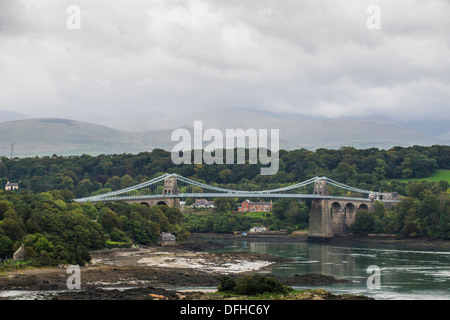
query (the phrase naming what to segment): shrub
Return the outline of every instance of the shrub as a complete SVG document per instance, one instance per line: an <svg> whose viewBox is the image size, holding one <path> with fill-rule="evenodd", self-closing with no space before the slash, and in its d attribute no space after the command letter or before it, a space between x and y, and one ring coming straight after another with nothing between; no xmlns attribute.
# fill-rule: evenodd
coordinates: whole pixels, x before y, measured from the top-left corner
<svg viewBox="0 0 450 320"><path fill-rule="evenodd" d="M0 235L0 258L4 258L11 257L13 254L13 243L9 237L5 235Z"/></svg>
<svg viewBox="0 0 450 320"><path fill-rule="evenodd" d="M220 281L220 284L218 288L218 291L223 292L231 292L235 289L236 285L236 281L232 277L228 276L224 276Z"/></svg>
<svg viewBox="0 0 450 320"><path fill-rule="evenodd" d="M288 287L282 284L276 279L272 277L264 276L257 274L243 276L238 279L234 292L238 294L245 295L254 295L266 293L277 293L284 294L288 293L289 289Z"/></svg>
<svg viewBox="0 0 450 320"><path fill-rule="evenodd" d="M354 223L350 226L350 231L355 234L364 235L375 232L375 216L367 210L363 209L359 209L356 214Z"/></svg>

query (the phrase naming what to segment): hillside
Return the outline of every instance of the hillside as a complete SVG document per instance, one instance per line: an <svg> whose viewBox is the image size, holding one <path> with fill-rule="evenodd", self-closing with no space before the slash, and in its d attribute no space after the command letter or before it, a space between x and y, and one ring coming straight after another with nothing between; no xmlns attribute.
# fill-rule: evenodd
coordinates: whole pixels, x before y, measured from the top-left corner
<svg viewBox="0 0 450 320"><path fill-rule="evenodd" d="M352 146L356 148L368 148L372 147L389 148L396 146L444 144L446 140L435 137L425 135L398 125L381 123L373 121L367 121L348 119L327 119L307 117L295 114L279 114L268 112L233 108L220 110L187 113L181 117L163 116L156 119L134 122L131 127L136 131L141 131L145 128L169 129L179 127L192 128L195 120L201 120L203 124L203 129L216 128L222 130L239 128L246 129L250 128L259 129L280 129L280 138L287 149L304 148L313 150L319 148L338 148L342 146ZM120 123L115 123L113 127L120 127Z"/></svg>
<svg viewBox="0 0 450 320"><path fill-rule="evenodd" d="M15 142L14 151L14 156L51 155L55 153L59 155L82 154L82 153L93 154L120 152L135 152L141 149L142 145L142 139L137 135L95 124L62 119L28 119L30 120L13 121L0 123L0 154L9 156L10 152L11 143Z"/></svg>
<svg viewBox="0 0 450 320"><path fill-rule="evenodd" d="M450 184L450 170L440 169L438 169L437 171L430 176L429 177L421 178L399 179L390 179L385 181L388 182L394 182L394 181L398 182L407 183L413 181L432 181L436 182L443 181L448 181Z"/></svg>
<svg viewBox="0 0 450 320"><path fill-rule="evenodd" d="M319 148L327 148L334 149L343 146L352 146L356 148L365 148L376 147L382 149L388 149L394 146L445 144L445 140L421 134L397 125L384 124L368 121L341 119L324 120L320 119L303 119L298 116L277 115L241 109L229 109L212 113L193 113L175 118L162 118L152 121L144 121L140 124L128 125L138 131L134 132L115 129L102 125L65 119L29 119L13 121L0 122L0 155L10 155L11 145L14 141L14 156L68 155L89 154L94 155L103 154L137 153L143 151L150 151L156 148L171 150L177 143L170 141L171 134L174 128L183 127L191 131L195 120L203 120L203 130L210 128L218 128L225 135L225 129L280 129L280 148L289 150L304 148L312 150ZM149 128L154 130L145 130Z"/></svg>

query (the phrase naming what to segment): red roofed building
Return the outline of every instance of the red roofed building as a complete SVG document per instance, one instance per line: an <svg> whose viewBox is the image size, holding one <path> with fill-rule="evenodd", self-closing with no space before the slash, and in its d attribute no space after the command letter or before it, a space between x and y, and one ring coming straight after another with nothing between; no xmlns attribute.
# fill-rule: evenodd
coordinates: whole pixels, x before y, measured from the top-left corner
<svg viewBox="0 0 450 320"><path fill-rule="evenodd" d="M242 202L241 206L238 207L238 212L271 212L272 210L272 201L268 202L253 202L249 200L246 200Z"/></svg>

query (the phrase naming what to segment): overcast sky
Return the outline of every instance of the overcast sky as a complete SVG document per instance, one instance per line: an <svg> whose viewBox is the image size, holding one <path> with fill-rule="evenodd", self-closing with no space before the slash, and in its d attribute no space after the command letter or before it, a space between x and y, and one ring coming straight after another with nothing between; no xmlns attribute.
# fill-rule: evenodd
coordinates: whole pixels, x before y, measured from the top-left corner
<svg viewBox="0 0 450 320"><path fill-rule="evenodd" d="M55 117L85 120L106 117L120 119L150 116L156 112L175 113L233 107L329 117L366 117L383 115L398 120L450 120L450 0L217 0L69 0L0 0L0 110L18 111L40 117ZM81 11L81 30L71 30L67 28L68 5L77 5ZM371 5L376 5L381 9L380 30L369 30L366 22L371 16L366 9Z"/></svg>

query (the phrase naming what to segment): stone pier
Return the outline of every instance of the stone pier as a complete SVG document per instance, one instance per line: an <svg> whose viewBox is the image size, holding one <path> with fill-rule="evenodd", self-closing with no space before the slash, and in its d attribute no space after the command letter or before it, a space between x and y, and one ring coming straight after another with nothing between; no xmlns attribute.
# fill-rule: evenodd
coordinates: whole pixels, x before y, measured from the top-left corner
<svg viewBox="0 0 450 320"><path fill-rule="evenodd" d="M329 198L325 198L328 194L326 180L320 180L315 183L314 192L315 195L319 195L325 197L321 199L313 199L311 204L310 223L309 227L308 240L313 241L325 241L331 239L335 236L344 236L348 234L348 229L355 221L356 212L360 209L365 209L369 211L373 211L374 202L369 199L365 200L344 200Z"/></svg>

